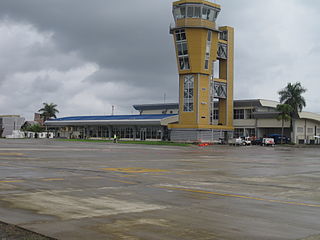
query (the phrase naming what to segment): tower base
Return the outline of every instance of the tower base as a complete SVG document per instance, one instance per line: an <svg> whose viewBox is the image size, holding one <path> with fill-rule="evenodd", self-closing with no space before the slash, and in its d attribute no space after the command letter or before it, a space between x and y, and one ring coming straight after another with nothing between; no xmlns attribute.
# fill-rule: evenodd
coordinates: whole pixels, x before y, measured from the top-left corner
<svg viewBox="0 0 320 240"><path fill-rule="evenodd" d="M211 143L216 142L222 139L226 142L232 135L232 131L216 129L171 129L170 131L170 135L171 141L178 142L207 142Z"/></svg>

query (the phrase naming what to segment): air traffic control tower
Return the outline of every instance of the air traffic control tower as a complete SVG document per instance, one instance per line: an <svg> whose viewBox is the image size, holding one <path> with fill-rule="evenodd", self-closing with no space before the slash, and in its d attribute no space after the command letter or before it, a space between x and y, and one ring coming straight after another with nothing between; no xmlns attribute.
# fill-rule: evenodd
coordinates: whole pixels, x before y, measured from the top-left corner
<svg viewBox="0 0 320 240"><path fill-rule="evenodd" d="M176 141L210 141L225 138L233 131L233 92L234 64L234 30L230 27L217 27L216 20L221 10L220 5L208 1L200 0L181 0L173 3L173 14L175 22L174 26L170 26L170 32L174 37L175 46L179 73L179 122L168 126L171 131L171 140Z"/></svg>

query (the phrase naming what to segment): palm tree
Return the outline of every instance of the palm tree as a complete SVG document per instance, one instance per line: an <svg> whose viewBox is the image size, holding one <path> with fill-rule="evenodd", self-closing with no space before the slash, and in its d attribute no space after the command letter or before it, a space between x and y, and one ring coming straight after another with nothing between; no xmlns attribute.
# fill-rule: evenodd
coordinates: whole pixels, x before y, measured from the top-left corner
<svg viewBox="0 0 320 240"><path fill-rule="evenodd" d="M281 119L282 123L281 141L281 144L283 144L284 128L284 122L286 121L290 121L291 119L291 113L293 112L293 108L290 105L286 104L281 104L277 105L277 110L279 113L278 117L276 118L280 121Z"/></svg>
<svg viewBox="0 0 320 240"><path fill-rule="evenodd" d="M298 114L299 111L300 113L305 106L306 106L306 102L303 96L301 95L307 91L307 89L303 88L300 82L298 82L293 84L289 83L288 84L283 90L279 91L280 98L280 102L283 104L287 104L291 106L293 109L293 113Z"/></svg>
<svg viewBox="0 0 320 240"><path fill-rule="evenodd" d="M305 98L301 95L307 91L307 89L303 88L300 82L298 82L293 84L289 83L287 85L285 88L278 92L280 96L280 101L282 104L286 104L291 106L293 110L290 114L291 119L290 120L290 129L292 135L293 129L293 123L292 121L293 117L298 115L306 105L306 103Z"/></svg>
<svg viewBox="0 0 320 240"><path fill-rule="evenodd" d="M45 121L51 118L57 118L56 114L60 112L58 111L57 107L56 109L57 105L53 103L47 104L49 103L43 103L43 108L42 108L38 110L41 114L43 118L44 122Z"/></svg>

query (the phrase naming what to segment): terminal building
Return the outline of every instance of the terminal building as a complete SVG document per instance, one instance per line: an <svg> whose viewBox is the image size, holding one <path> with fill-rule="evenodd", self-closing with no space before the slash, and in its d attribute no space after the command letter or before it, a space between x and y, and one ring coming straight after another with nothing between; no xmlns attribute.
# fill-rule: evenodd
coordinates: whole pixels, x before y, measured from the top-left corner
<svg viewBox="0 0 320 240"><path fill-rule="evenodd" d="M177 124L179 119L179 103L172 104L154 104L134 105L133 107L138 111L138 115L106 116L86 116L59 118L50 120L45 123L50 130L54 132L56 137L67 138L91 138L112 139L114 134L125 140L152 140L156 141L165 140L172 140L172 131L169 126L172 124ZM234 125L233 137L251 136L255 136L259 138L275 134L281 134L282 123L277 119L278 113L275 107L280 103L275 101L258 99L252 100L235 100L233 113ZM316 136L320 136L320 114L306 112L302 112L293 119L293 132L292 141L298 144L302 144L306 143L311 144L316 142ZM206 134L206 138L201 138L194 140L193 137L182 140L184 142L211 142L216 140L215 134L212 135ZM210 123L214 124L218 124L220 111L216 102L213 110L210 114ZM285 122L285 136L291 137L290 130L290 122ZM222 130L219 137L224 138L224 134Z"/></svg>

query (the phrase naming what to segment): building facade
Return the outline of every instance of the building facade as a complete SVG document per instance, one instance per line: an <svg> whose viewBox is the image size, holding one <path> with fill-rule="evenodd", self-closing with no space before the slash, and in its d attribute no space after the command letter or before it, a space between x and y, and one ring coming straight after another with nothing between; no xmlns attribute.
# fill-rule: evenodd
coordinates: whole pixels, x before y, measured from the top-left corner
<svg viewBox="0 0 320 240"><path fill-rule="evenodd" d="M234 32L233 28L229 27L217 27L216 20L221 10L220 5L208 1L200 0L181 0L173 3L173 14L175 22L174 26L171 26L170 32L174 38L179 76L179 119L177 123L168 125L171 132L171 138L175 141L180 141L187 139L196 141L200 138L204 139L209 138L208 140L212 138L212 132L216 138L221 138L221 132L226 133L233 131L233 96ZM214 104L216 103L220 113L217 123L211 119Z"/></svg>
<svg viewBox="0 0 320 240"><path fill-rule="evenodd" d="M174 103L168 104L152 104L134 105L134 108L138 111L140 115L111 116L90 116L61 118L48 121L45 123L51 131L55 131L55 137L68 138L93 138L112 139L114 134L118 135L121 139L132 140L152 140L156 141L165 140L176 140L172 138L172 130L169 126L173 124L177 124L179 120L178 112L180 111L179 104ZM281 134L282 122L277 120L278 113L276 108L279 103L275 101L258 99L251 100L237 100L233 102L234 108L233 114L234 124L234 130L231 137L254 136L258 138L266 137L275 134ZM290 126L290 122L285 122L284 135L292 139L292 142L299 144L312 144L317 142L317 136L320 136L320 114L304 112L301 113L293 119L293 135L291 135ZM205 138L201 138L204 134L197 139L185 137L182 142L210 142L216 140L216 135L212 134L206 134ZM218 103L215 102L211 114L212 124L218 124L220 113ZM221 131L220 137L225 138L223 131ZM169 113L173 114L160 114L163 113Z"/></svg>
<svg viewBox="0 0 320 240"><path fill-rule="evenodd" d="M51 132L55 132L55 137L59 138L96 139L107 139L111 140L115 135L122 140L152 140L156 141L167 140L169 139L169 134L166 126L167 126L169 122L176 121L178 115L172 114L143 114L139 115L104 116L82 116L53 119L46 121L45 124Z"/></svg>
<svg viewBox="0 0 320 240"><path fill-rule="evenodd" d="M0 137L5 137L13 134L13 131L18 130L20 130L25 121L25 118L21 117L18 115L0 115Z"/></svg>

